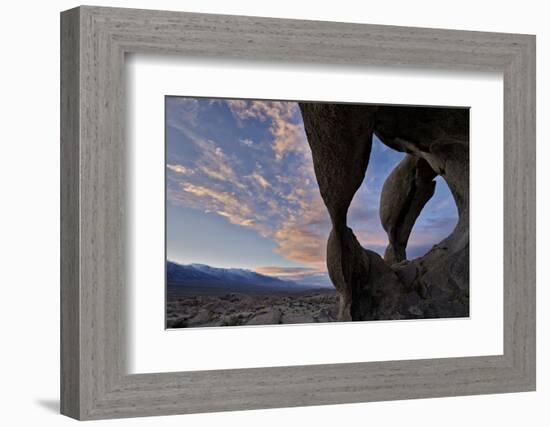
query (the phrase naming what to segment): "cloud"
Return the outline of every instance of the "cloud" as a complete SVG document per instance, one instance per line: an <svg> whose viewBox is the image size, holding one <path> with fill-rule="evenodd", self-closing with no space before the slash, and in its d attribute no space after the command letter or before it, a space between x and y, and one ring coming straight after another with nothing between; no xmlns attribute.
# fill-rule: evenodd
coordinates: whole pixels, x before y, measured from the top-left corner
<svg viewBox="0 0 550 427"><path fill-rule="evenodd" d="M178 119L192 125L196 125L198 121L199 111L199 100L195 98L175 97L168 97L166 101L167 106L172 114Z"/></svg>
<svg viewBox="0 0 550 427"><path fill-rule="evenodd" d="M243 219L238 216L228 212L222 211L217 211L216 213L221 216L228 218L229 221L234 224L242 226L250 226L254 224L254 220L250 219Z"/></svg>
<svg viewBox="0 0 550 427"><path fill-rule="evenodd" d="M267 197L270 215L263 215L257 204L259 197L253 192L232 193L194 184L183 184L181 188L185 195L181 201L186 205L198 207L203 210L212 212L224 217L233 224L253 229L261 235L270 239L276 244L274 252L291 261L307 265L316 271L325 271L326 240L330 229L330 220L320 198L316 196L309 200L300 200L296 205L285 205L284 200L275 195Z"/></svg>
<svg viewBox="0 0 550 427"><path fill-rule="evenodd" d="M180 185L184 196L182 201L193 206L216 213L221 216L225 217L230 223L243 226L250 226L254 224L253 214L252 209L233 194L228 192L218 190L204 186L185 183Z"/></svg>
<svg viewBox="0 0 550 427"><path fill-rule="evenodd" d="M230 222L255 229L260 235L270 238L277 245L274 251L289 260L310 265L317 271L326 269L325 263L326 241L330 227L330 221L320 196L314 175L310 152L298 111L297 104L292 102L228 100L226 102L235 118L242 121L255 120L269 124L269 131L273 137L272 147L276 160L281 160L289 151L297 154L292 163L280 164L265 164L268 169L278 171L276 180L270 181L261 171L263 165L257 164L254 172L245 176L251 181L249 185L238 185L238 179L228 171L224 172L224 182L235 184L237 188L233 189L240 204L249 208L252 215L244 215L236 210L232 202L230 208L220 206L222 198L217 194L209 194L206 208L227 218ZM210 178L218 178L218 171L214 172L202 169ZM204 155L210 158L211 147L200 147L206 150ZM241 144L252 145L252 141L240 139ZM268 209L264 215L259 204L265 205ZM226 195L223 202L227 204Z"/></svg>
<svg viewBox="0 0 550 427"><path fill-rule="evenodd" d="M278 245L274 252L286 258L295 262L314 266L320 269L325 269L326 237L314 231L305 229L294 224L290 225L284 224L282 228L276 231L273 237Z"/></svg>
<svg viewBox="0 0 550 427"><path fill-rule="evenodd" d="M289 267L267 266L262 266L255 269L256 272L262 274L276 276L297 276L308 275L318 273L318 269L303 267Z"/></svg>
<svg viewBox="0 0 550 427"><path fill-rule="evenodd" d="M227 104L235 117L242 122L248 120L253 119L270 123L269 131L274 138L272 148L275 154L276 160L282 160L286 153L295 151L304 152L307 148L307 142L303 125L299 117L299 109L296 102L272 101L226 100Z"/></svg>
<svg viewBox="0 0 550 427"><path fill-rule="evenodd" d="M193 162L194 169L180 165L179 166L188 170L190 174L198 172L208 176L209 177L224 182L231 182L240 188L244 188L244 184L241 183L235 170L233 165L233 161L215 141L201 137L196 131L186 124L175 120L169 120L168 125L176 129L189 139L198 151L198 159Z"/></svg>
<svg viewBox="0 0 550 427"><path fill-rule="evenodd" d="M305 264L319 271L326 271L326 246L329 230L330 232L330 219L320 197L317 194L313 193L308 195L310 199L301 200L273 234L273 239L278 246L273 250L280 255L295 262Z"/></svg>
<svg viewBox="0 0 550 427"><path fill-rule="evenodd" d="M239 139L239 142L248 147L250 147L254 146L254 142L253 140L248 138L243 138L245 139Z"/></svg>
<svg viewBox="0 0 550 427"><path fill-rule="evenodd" d="M182 189L186 192L193 194L200 197L207 197L215 201L234 206L241 206L236 198L231 194L227 192L217 191L211 188L203 186L199 186L191 184L183 184Z"/></svg>
<svg viewBox="0 0 550 427"><path fill-rule="evenodd" d="M167 164L167 168L172 171L176 173L184 175L193 174L195 171L188 168L184 166L178 164L170 165L172 164Z"/></svg>
<svg viewBox="0 0 550 427"><path fill-rule="evenodd" d="M252 229L275 243L274 252L291 261L308 265L316 271L325 271L326 242L330 228L330 220L315 183L311 176L312 172L310 167L303 166L294 168L295 174L286 176L281 184L277 179L272 185L258 170L247 176L250 181L245 185L236 185L231 179L218 183L215 174L207 175L211 178L209 182L202 180L200 184L186 181L180 183L180 191L169 191L169 199L174 202L214 213L227 219L230 223ZM230 190L224 190L215 186L222 184Z"/></svg>
<svg viewBox="0 0 550 427"><path fill-rule="evenodd" d="M330 223L315 181L311 156L299 118L297 104L287 102L241 101L227 101L236 120L258 120L267 124L269 132L273 135L272 149L277 161L291 151L298 154L282 162L274 162L272 157L263 157L259 154L253 156L253 169L246 174L238 173L239 158L228 155L220 143L202 135L201 127L169 115L168 125L182 133L195 147L198 156L192 163L166 165L175 175L170 177L171 183L167 189L168 199L173 203L198 209L222 217L232 224L255 230L260 235L273 241L276 246L274 251L290 261L306 264L316 271L326 271L325 261L326 241ZM253 139L236 139L243 145L252 147Z"/></svg>
<svg viewBox="0 0 550 427"><path fill-rule="evenodd" d="M244 188L244 186L239 180L232 164L231 160L225 153L222 148L217 145L213 140L195 139L194 142L200 154L198 159L195 163L198 170L212 178L222 181L229 181L240 188Z"/></svg>
<svg viewBox="0 0 550 427"><path fill-rule="evenodd" d="M255 181L264 189L265 189L272 186L271 185L260 173L256 172L248 176L253 179Z"/></svg>

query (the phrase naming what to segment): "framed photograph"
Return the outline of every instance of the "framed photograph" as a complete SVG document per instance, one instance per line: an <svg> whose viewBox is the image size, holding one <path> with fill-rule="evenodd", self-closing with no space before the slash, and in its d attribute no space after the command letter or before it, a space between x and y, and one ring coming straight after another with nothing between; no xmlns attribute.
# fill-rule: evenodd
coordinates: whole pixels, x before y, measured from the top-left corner
<svg viewBox="0 0 550 427"><path fill-rule="evenodd" d="M325 322L469 317L469 109L461 108L204 98L172 96L166 98L166 328L321 323ZM364 250L358 239L367 242ZM409 134L414 143L404 140ZM350 272L341 263L349 264Z"/></svg>
<svg viewBox="0 0 550 427"><path fill-rule="evenodd" d="M61 13L61 232L61 412L81 420L327 404L535 390L535 36L527 35L367 25L83 6Z"/></svg>

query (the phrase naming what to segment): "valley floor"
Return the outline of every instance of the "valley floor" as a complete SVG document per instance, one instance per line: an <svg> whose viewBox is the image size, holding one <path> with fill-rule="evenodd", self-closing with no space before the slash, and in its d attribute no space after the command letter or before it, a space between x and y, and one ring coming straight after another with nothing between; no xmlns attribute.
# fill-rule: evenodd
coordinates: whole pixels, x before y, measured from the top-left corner
<svg viewBox="0 0 550 427"><path fill-rule="evenodd" d="M185 291L169 288L167 292L166 328L179 328L221 326L256 325L289 324L331 322L337 321L338 303L339 298L336 290L326 289L307 291L296 293L266 294L253 294L231 293L223 295L190 295Z"/></svg>

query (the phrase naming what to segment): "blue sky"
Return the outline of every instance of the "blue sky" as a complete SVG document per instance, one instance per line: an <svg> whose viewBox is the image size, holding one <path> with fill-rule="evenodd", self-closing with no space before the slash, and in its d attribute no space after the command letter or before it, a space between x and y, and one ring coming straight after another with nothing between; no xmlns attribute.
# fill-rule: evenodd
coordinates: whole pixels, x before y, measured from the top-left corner
<svg viewBox="0 0 550 427"><path fill-rule="evenodd" d="M293 102L230 100L200 98L166 97L166 124L167 258L183 264L202 263L218 267L240 267L276 275L326 271L325 259L326 243L330 229L330 220L320 197L313 170L311 156L298 106ZM385 146L375 136L367 174L350 207L348 221L363 246L383 254L388 238L380 225L378 213L380 192L385 179L404 155ZM446 184L438 176L435 195L425 207L413 230L407 252L409 258L420 256L452 231L457 221L456 207Z"/></svg>

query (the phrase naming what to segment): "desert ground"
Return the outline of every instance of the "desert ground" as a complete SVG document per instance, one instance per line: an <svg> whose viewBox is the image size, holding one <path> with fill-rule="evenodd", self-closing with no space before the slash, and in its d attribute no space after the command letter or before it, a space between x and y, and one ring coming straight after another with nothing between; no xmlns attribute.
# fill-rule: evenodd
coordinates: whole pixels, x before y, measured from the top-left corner
<svg viewBox="0 0 550 427"><path fill-rule="evenodd" d="M252 325L293 324L308 323L333 322L337 320L338 304L338 295L336 290L324 289L274 294L254 294L232 293L223 294L213 293L201 295L197 295L196 291L188 288L184 289L169 286L167 290L166 328L181 328Z"/></svg>

